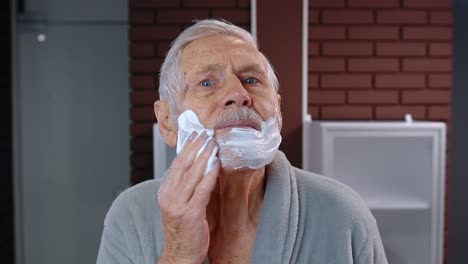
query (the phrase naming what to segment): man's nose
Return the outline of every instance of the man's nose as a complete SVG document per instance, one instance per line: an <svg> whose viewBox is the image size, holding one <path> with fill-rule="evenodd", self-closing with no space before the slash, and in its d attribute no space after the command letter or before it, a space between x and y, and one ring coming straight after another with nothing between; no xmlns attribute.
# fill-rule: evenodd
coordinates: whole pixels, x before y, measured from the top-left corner
<svg viewBox="0 0 468 264"><path fill-rule="evenodd" d="M250 107L252 104L252 99L243 85L242 81L237 78L233 78L232 80L228 82L225 88L226 90L226 94L224 100L224 106L245 106Z"/></svg>

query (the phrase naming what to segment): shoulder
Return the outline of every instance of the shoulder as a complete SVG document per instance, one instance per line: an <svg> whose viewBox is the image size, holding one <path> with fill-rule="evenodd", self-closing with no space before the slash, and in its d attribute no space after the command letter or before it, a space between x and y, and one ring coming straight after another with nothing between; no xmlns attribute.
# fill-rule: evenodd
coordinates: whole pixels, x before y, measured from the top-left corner
<svg viewBox="0 0 468 264"><path fill-rule="evenodd" d="M360 226L361 228L368 229L375 225L375 220L366 204L356 191L344 184L331 178L296 168L293 168L297 182L299 194L306 206L315 210L319 210L320 214L326 216L331 219L337 219L342 224L347 224L354 227Z"/></svg>
<svg viewBox="0 0 468 264"><path fill-rule="evenodd" d="M129 223L139 219L142 220L155 217L155 211L157 214L159 208L157 195L160 184L160 180L153 179L140 183L129 188L122 192L118 196L113 202L105 218L105 225L113 225L119 223Z"/></svg>

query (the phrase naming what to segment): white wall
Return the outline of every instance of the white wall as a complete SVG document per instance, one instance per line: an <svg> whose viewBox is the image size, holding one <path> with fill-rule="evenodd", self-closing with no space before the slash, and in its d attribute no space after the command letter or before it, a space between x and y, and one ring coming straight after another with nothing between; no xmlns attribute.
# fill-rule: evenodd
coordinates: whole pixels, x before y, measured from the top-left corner
<svg viewBox="0 0 468 264"><path fill-rule="evenodd" d="M129 114L127 1L62 1L26 1L26 14L34 12L45 20L42 26L26 23L17 24L17 60L15 98L16 173L15 178L16 188L17 264L95 263L105 215L117 193L129 185ZM40 42L36 39L39 31L46 33L46 41Z"/></svg>

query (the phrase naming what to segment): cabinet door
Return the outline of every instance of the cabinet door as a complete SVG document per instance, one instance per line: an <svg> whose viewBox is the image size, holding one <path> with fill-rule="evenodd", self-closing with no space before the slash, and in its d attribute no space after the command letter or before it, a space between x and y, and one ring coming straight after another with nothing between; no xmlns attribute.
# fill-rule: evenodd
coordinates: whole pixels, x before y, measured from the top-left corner
<svg viewBox="0 0 468 264"><path fill-rule="evenodd" d="M405 126L394 124L388 126L367 124L353 127L349 124L344 128L325 129L323 140L324 169L323 173L346 184L359 193L369 206L377 221L389 263L398 264L408 263L419 264L441 264L443 240L444 180L445 125L428 123L417 127Z"/></svg>
<svg viewBox="0 0 468 264"><path fill-rule="evenodd" d="M128 18L128 0L82 0L78 1L68 0L24 0L25 13L39 16L50 21L89 21L97 22L108 21L106 22L115 21L125 22Z"/></svg>
<svg viewBox="0 0 468 264"><path fill-rule="evenodd" d="M18 234L23 264L95 263L105 215L118 191L129 185L129 108L127 27L119 25L48 25L46 41L38 43L36 33L18 31L18 83L16 100L19 149L18 193L17 206L21 234Z"/></svg>

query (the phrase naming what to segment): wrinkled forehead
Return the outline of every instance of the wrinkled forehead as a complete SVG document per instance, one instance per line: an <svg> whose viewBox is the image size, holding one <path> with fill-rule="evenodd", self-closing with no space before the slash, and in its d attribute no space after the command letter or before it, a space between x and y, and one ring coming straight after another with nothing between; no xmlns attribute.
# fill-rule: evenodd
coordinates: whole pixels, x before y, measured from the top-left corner
<svg viewBox="0 0 468 264"><path fill-rule="evenodd" d="M236 68L235 70L242 70L242 68L257 68L262 71L266 72L265 60L261 53L250 43L235 36L223 35L215 35L207 37L201 38L194 41L187 45L182 51L180 59L180 64L184 73L192 75L200 72L206 70L207 67L217 67L230 65Z"/></svg>

